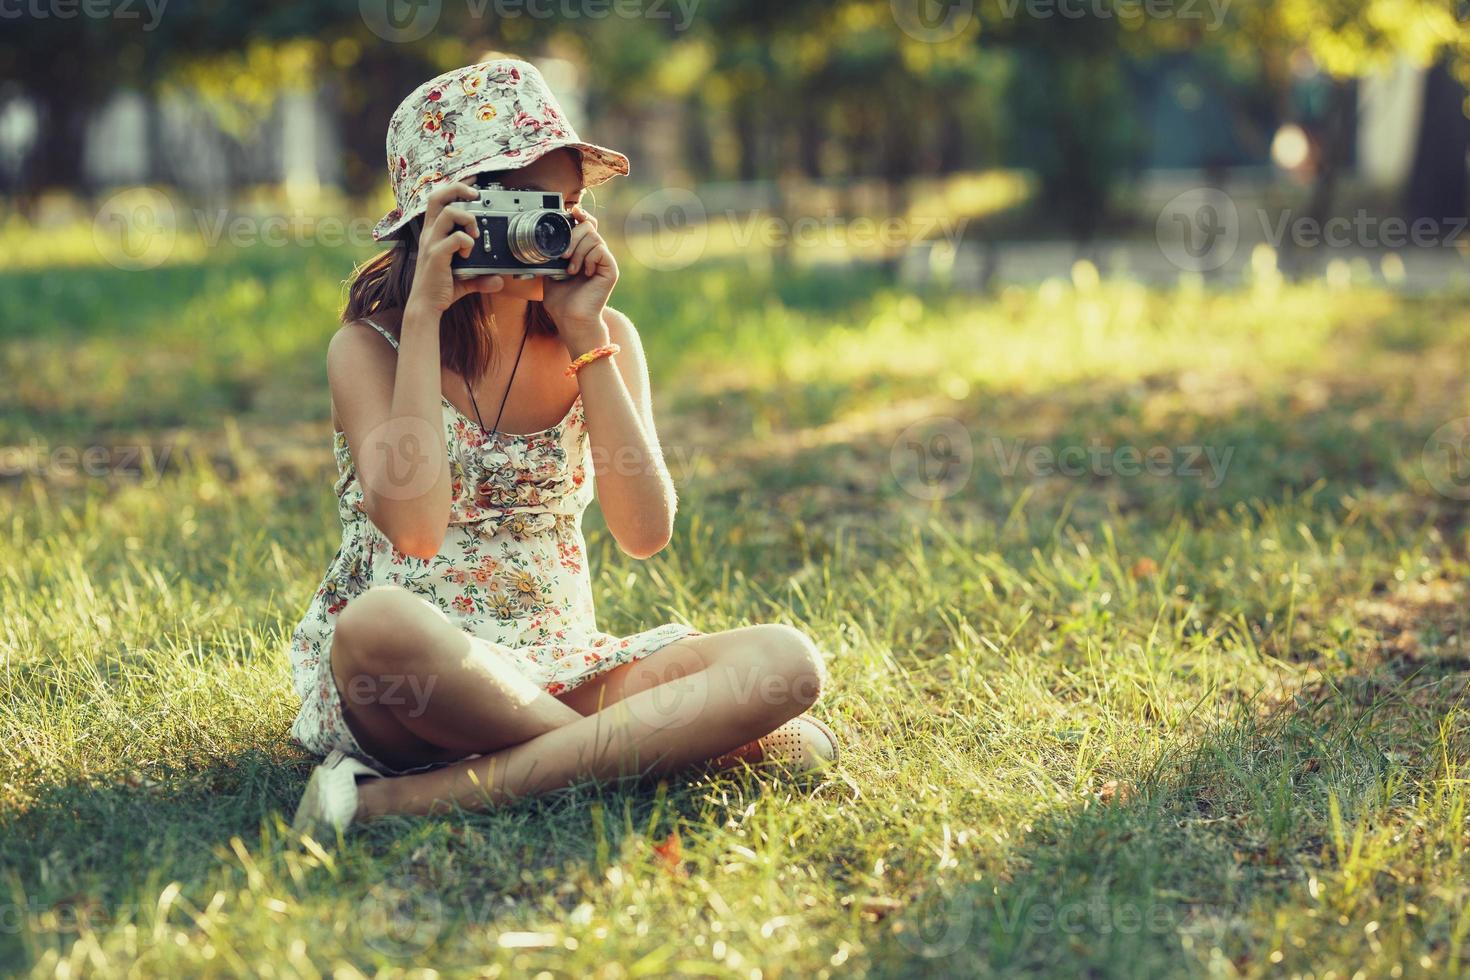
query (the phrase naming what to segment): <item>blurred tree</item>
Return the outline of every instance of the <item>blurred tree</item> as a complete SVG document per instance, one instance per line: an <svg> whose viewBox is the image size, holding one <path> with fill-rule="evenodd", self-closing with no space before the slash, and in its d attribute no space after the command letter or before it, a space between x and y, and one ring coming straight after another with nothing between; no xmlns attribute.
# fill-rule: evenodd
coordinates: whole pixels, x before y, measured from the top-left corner
<svg viewBox="0 0 1470 980"><path fill-rule="evenodd" d="M1261 76L1275 83L1284 118L1293 118L1288 102L1293 76L1319 70L1325 75L1329 90L1314 120L1319 148L1309 215L1320 223L1331 214L1339 179L1351 156L1356 114L1355 80L1391 66L1400 57L1424 67L1443 61L1447 71L1463 83L1470 79L1470 20L1462 0L1234 0L1224 30L1210 40L1255 63ZM1427 99L1421 129L1443 125L1439 99ZM1432 72L1425 84L1435 84Z"/></svg>
<svg viewBox="0 0 1470 980"><path fill-rule="evenodd" d="M1466 87L1453 76L1450 64L1447 59L1436 64L1426 78L1421 124L1410 176L1405 192L1405 212L1410 219L1426 218L1437 221L1452 221L1470 216L1470 177L1465 162L1470 154L1470 121L1466 117Z"/></svg>
<svg viewBox="0 0 1470 980"><path fill-rule="evenodd" d="M1454 0L1231 0L1219 26L1204 17L1160 16L1130 0L1068 6L995 0L940 9L973 15L935 24L922 19L926 0L789 0L781 4L704 0L691 24L669 17L497 15L494 5L443 4L434 31L416 40L391 44L370 26L359 0L262 0L248 5L216 0L171 0L155 24L122 17L57 17L39 7L20 5L0 36L0 75L41 113L40 140L24 171L29 188L85 187L79 149L89 117L119 89L185 92L237 150L255 143L282 90L313 86L336 108L348 189L356 194L382 186L382 132L399 99L424 78L493 49L535 58L553 52L586 68L591 129L615 130L622 145L639 138L652 114L677 112L692 177L877 179L887 189L888 209L901 212L912 177L1001 162L1001 148L1038 171L1043 200L1082 241L1094 235L1107 213L1110 192L1141 156L1132 66L1185 52L1207 64L1227 102L1251 79L1262 79L1284 118L1305 51L1330 81L1319 126L1322 157L1314 208L1329 208L1336 178L1348 156L1353 80L1404 53L1424 64L1443 57L1447 74L1466 82L1467 27ZM1231 115L1244 120L1261 115L1249 105Z"/></svg>
<svg viewBox="0 0 1470 980"><path fill-rule="evenodd" d="M1122 70L1130 54L1149 50L1149 45L1129 35L1118 16L1096 8L1066 16L1030 16L1013 0L989 0L980 8L984 26L977 38L982 46L1013 50L1017 60L1006 102L1014 114L1012 151L1038 174L1041 208L1064 219L1075 240L1085 243L1093 238L1107 210L1111 191L1137 154L1139 136L1133 116L1134 100L1126 90Z"/></svg>
<svg viewBox="0 0 1470 980"><path fill-rule="evenodd" d="M260 139L260 129L282 91L311 86L335 101L347 154L345 177L348 190L358 193L380 186L384 172L383 137L389 115L407 92L432 74L468 62L490 48L534 55L556 44L581 52L595 68L626 83L591 90L595 110L615 114L631 106L659 55L658 26L648 20L619 17L560 21L523 14L507 17L477 16L493 6L444 4L435 30L419 40L391 44L374 32L357 0L320 0L307 4L276 0L237 5L220 0L171 0L152 21L142 5L121 0L98 0L107 16L56 16L49 6L19 5L0 34L0 78L14 80L8 91L33 103L39 115L41 136L23 171L24 188L32 193L55 187L88 190L81 152L88 120L119 90L132 89L149 95L185 93L217 125L220 135L239 144ZM160 170L154 176L164 181L178 177Z"/></svg>

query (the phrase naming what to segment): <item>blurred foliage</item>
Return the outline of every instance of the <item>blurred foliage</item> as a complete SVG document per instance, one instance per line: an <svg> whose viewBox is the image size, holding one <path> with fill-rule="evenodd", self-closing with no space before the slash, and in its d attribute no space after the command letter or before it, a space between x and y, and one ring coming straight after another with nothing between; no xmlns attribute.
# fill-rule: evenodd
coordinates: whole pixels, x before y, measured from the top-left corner
<svg viewBox="0 0 1470 980"><path fill-rule="evenodd" d="M588 85L589 135L638 133L640 123L677 110L690 178L753 179L787 175L881 178L898 190L914 176L1005 164L1037 170L1048 202L1084 237L1106 209L1109 192L1142 154L1133 67L1187 54L1232 88L1288 117L1291 87L1318 69L1337 81L1375 72L1401 54L1423 65L1448 58L1463 81L1469 80L1470 22L1458 0L1239 0L1227 5L1145 5L1127 0L1072 5L991 0L931 11L922 1L846 0L838 4L796 0L778 5L709 0L686 11L675 5L649 6L641 17L568 6L559 16L494 16L495 5L443 3L433 32L415 41L389 44L373 31L356 0L231 4L218 0L172 0L156 19L122 0L100 0L116 16L60 18L37 6L18 11L0 38L0 93L28 96L42 108L43 135L21 188L85 186L76 152L89 114L118 89L191 93L231 139L249 141L280 91L316 83L340 113L348 189L360 194L381 184L381 133L397 100L423 78L495 51L572 60L597 84ZM931 24L924 15L948 12L955 20Z"/></svg>

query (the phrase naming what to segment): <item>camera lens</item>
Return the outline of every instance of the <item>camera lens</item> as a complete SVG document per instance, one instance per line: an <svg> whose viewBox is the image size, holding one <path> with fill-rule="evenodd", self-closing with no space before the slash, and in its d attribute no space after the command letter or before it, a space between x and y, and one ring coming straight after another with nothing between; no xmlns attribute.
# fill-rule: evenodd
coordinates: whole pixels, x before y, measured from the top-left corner
<svg viewBox="0 0 1470 980"><path fill-rule="evenodd" d="M563 212L543 209L518 213L511 220L508 230L508 242L511 252L519 261L529 264L540 264L551 260L566 250L570 243L571 223Z"/></svg>

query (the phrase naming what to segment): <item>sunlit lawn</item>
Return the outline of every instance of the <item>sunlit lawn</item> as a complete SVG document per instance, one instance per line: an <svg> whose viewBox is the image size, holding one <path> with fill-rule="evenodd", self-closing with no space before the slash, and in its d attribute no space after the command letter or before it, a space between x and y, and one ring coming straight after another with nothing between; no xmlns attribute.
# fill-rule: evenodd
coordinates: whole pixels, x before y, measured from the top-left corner
<svg viewBox="0 0 1470 980"><path fill-rule="evenodd" d="M750 772L646 787L585 787L495 813L379 823L342 841L296 841L283 828L312 762L286 742L294 707L283 642L339 541L331 490L324 352L353 255L338 250L260 248L210 252L147 272L58 264L0 274L0 438L7 474L0 486L0 732L0 962L21 972L317 975L435 968L457 974L812 976L849 971L1082 975L1417 975L1460 969L1470 920L1465 793L1466 567L1470 531L1455 472L1423 449L1434 430L1470 413L1470 318L1460 300L1282 285L1226 294L1079 280L976 297L905 294L873 272L790 268L721 258L655 277L630 261L616 301L640 325L649 354L661 433L682 498L678 534L666 552L641 565L618 553L593 512L588 521L601 623L616 632L677 618L709 630L778 619L809 629L829 656L833 685L817 711L845 736L844 764L826 781L795 785Z"/></svg>

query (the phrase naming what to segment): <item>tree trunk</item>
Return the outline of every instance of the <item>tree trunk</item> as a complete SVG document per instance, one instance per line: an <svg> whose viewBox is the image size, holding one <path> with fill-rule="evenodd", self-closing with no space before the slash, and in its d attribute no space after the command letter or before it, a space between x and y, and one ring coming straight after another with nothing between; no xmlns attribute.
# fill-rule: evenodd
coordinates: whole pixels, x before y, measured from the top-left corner
<svg viewBox="0 0 1470 980"><path fill-rule="evenodd" d="M753 99L743 96L734 104L735 118L735 127L738 145L738 179L747 182L756 181L761 175L761 162L762 156L761 143L762 125L765 117L759 113Z"/></svg>
<svg viewBox="0 0 1470 980"><path fill-rule="evenodd" d="M708 110L698 96L692 96L685 102L683 115L685 123L683 127L686 157L693 181L698 182L711 178L714 170L714 157L710 129L707 116Z"/></svg>
<svg viewBox="0 0 1470 980"><path fill-rule="evenodd" d="M1356 86L1351 80L1335 79L1332 83L1319 141L1319 157L1308 209L1308 218L1320 229L1331 216L1341 175L1351 161L1351 150L1356 120ZM1289 237L1282 241L1280 266L1295 277L1306 272L1307 257L1294 248Z"/></svg>
<svg viewBox="0 0 1470 980"><path fill-rule="evenodd" d="M61 90L45 90L29 93L38 112L37 137L22 173L21 186L33 194L53 188L64 188L68 190L87 190L91 187L83 166L90 103L73 98L71 93Z"/></svg>
<svg viewBox="0 0 1470 980"><path fill-rule="evenodd" d="M801 172L807 179L820 180L822 176L822 151L825 128L820 109L815 99L804 103L798 117L798 131L796 135Z"/></svg>
<svg viewBox="0 0 1470 980"><path fill-rule="evenodd" d="M1424 102L1415 155L1406 191L1404 205L1407 219L1414 220L1425 218L1445 222L1470 217L1470 182L1467 178L1466 158L1470 150L1470 122L1464 116L1465 90L1453 77L1446 62L1442 61L1426 74Z"/></svg>
<svg viewBox="0 0 1470 980"><path fill-rule="evenodd" d="M937 135L938 147L937 151L936 170L940 175L958 172L966 168L966 118L955 108L958 103L961 93L957 91L945 94L939 107L940 131Z"/></svg>

